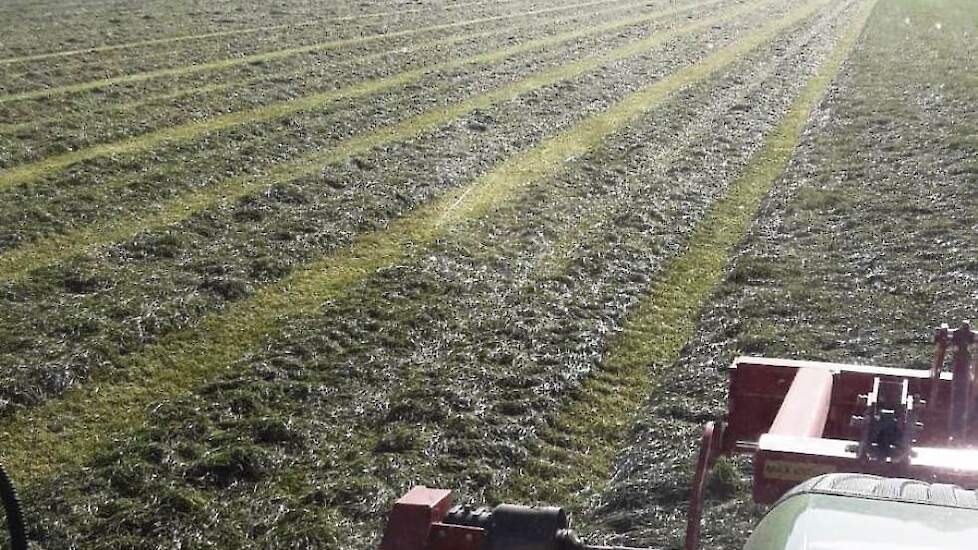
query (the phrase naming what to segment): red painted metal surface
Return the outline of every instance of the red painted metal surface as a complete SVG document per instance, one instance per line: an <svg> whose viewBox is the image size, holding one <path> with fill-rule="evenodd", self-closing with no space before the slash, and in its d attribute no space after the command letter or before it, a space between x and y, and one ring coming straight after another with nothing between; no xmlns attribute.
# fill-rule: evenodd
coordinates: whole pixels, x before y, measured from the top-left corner
<svg viewBox="0 0 978 550"><path fill-rule="evenodd" d="M860 397L872 391L875 377L908 380L908 390L913 396L930 392L931 380L928 370L902 369L820 362L747 357L739 357L730 370L730 391L728 399L728 416L723 445L724 452L753 452L761 436L768 432L779 412L785 397L797 372L803 368L819 369L829 372L833 378L831 397L823 437L839 439L857 439L858 431L849 425L851 417L862 412ZM919 437L920 444L935 446L947 445L947 410L941 407L930 407L921 412L926 427ZM950 398L951 378L950 373L939 373L938 402L945 402Z"/></svg>
<svg viewBox="0 0 978 550"><path fill-rule="evenodd" d="M969 347L975 340L975 333L971 330L970 324L964 323L961 328L954 330L951 336L951 343L955 349L952 372L953 376L950 408L948 422L948 434L953 444L960 445L967 443L973 397L972 398L973 374L971 356Z"/></svg>
<svg viewBox="0 0 978 550"><path fill-rule="evenodd" d="M706 484L710 470L721 452L722 426L713 422L708 422L701 437L700 449L691 491L689 507L687 514L687 524L684 550L696 550L699 546L699 537L703 503L704 501Z"/></svg>
<svg viewBox="0 0 978 550"><path fill-rule="evenodd" d="M929 370L888 368L858 365L743 357L737 359L731 369L727 424L722 446L725 453L740 452L754 454L754 499L759 503L771 503L798 483L822 473L851 472L955 484L972 489L978 488L978 451L968 448L978 444L978 430L972 429L974 401L974 364L969 347L977 340L968 323L952 331L943 326L935 335L935 356ZM876 457L865 454L866 421L863 417L870 403L890 414L890 426L902 427L904 438L888 447L894 449L892 456ZM949 347L953 354L951 373L941 372Z"/></svg>
<svg viewBox="0 0 978 550"><path fill-rule="evenodd" d="M934 357L929 369L882 368L872 366L745 357L737 358L730 370L727 425L708 423L702 435L687 517L686 550L697 549L705 490L710 470L720 454L753 453L754 500L762 505L774 502L795 485L820 474L836 472L862 473L958 485L968 489L978 489L978 448L978 429L971 424L978 421L975 367L970 348L978 338L967 323L952 331L945 326L936 331ZM479 523L482 527L461 526L455 510L449 514L451 499L449 492L416 487L395 505L380 550L477 550L492 536L493 522ZM952 355L950 372L942 372L949 351Z"/></svg>
<svg viewBox="0 0 978 550"><path fill-rule="evenodd" d="M433 527L447 515L452 503L451 491L421 487L415 487L396 502L389 517L380 548L382 550L425 550Z"/></svg>
<svg viewBox="0 0 978 550"><path fill-rule="evenodd" d="M821 437L824 431L830 408L833 384L833 376L830 371L822 369L801 368L797 370L789 389L768 432L774 434L808 437Z"/></svg>
<svg viewBox="0 0 978 550"><path fill-rule="evenodd" d="M483 539L485 535L485 531L480 528L438 523L433 525L429 539L428 545L424 547L424 550L478 550L482 548Z"/></svg>

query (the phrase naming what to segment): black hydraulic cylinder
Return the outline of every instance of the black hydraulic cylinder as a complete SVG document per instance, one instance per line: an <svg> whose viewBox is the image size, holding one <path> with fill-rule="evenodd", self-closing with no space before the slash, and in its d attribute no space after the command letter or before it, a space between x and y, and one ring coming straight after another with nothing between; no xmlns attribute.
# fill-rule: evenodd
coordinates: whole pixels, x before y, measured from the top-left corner
<svg viewBox="0 0 978 550"><path fill-rule="evenodd" d="M488 531L487 550L559 550L560 543L557 534L568 527L568 519L566 513L559 507L533 507L504 504L496 507L493 511Z"/></svg>

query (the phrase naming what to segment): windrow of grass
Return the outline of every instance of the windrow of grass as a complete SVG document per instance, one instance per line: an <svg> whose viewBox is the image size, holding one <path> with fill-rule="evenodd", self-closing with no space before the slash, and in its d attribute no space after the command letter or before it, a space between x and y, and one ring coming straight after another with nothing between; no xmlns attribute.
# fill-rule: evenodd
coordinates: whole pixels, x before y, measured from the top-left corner
<svg viewBox="0 0 978 550"><path fill-rule="evenodd" d="M564 273L570 263L578 259L578 254L589 249L598 242L611 240L609 233L619 233L620 229L615 226L614 220L620 219L641 193L647 191L648 181L641 178L631 178L623 185L624 189L609 202L595 203L581 216L568 221L568 225L562 228L545 257L541 260L537 269L545 276L557 276ZM736 94L713 106L712 116L705 116L686 127L681 135L676 136L673 147L658 150L648 162L663 172L670 170L676 161L689 153L689 145L706 140L709 136L717 117L722 115L734 105L739 104L758 90L777 67L768 65L760 74L753 75L750 81L738 86ZM791 57L808 43L798 42L791 45L785 52L785 57Z"/></svg>
<svg viewBox="0 0 978 550"><path fill-rule="evenodd" d="M970 155L954 146L955 130L975 125L974 98L956 97L952 89L967 83L963 80L978 44L964 38L974 34L975 4L965 1L899 0L878 5L842 75L814 118L786 173L767 200L725 279L705 307L695 334L635 426L631 448L616 460L614 479L603 495L597 522L602 531L638 546L665 538L662 534L681 528L681 513L657 495L662 492L687 490L687 482L673 473L678 460L691 465L703 420L723 416L727 373L725 367L740 354L926 369L930 360L932 331L940 323L968 318L974 315L974 269L978 246L973 232L960 230L978 223L974 185L976 172L962 172ZM761 517L751 502L749 483L738 483L713 493L703 521L705 547L739 548ZM749 480L750 461L737 460L723 473ZM658 480L680 479L663 487Z"/></svg>
<svg viewBox="0 0 978 550"><path fill-rule="evenodd" d="M578 261L580 252L591 249L600 242L608 242L620 231L612 221L623 217L640 194L647 192L648 180L640 178L630 178L623 186L623 190L610 201L593 204L582 214L561 230L538 268L541 273L555 275L563 272L570 262ZM685 127L681 135L675 137L673 147L662 149L649 159L649 163L657 168L657 173L665 174L674 168L676 162L690 154L689 145L708 139L718 116L734 107L743 108L743 102L758 91L779 67L772 65L764 67L736 88L737 93L713 105L712 116L704 116ZM783 57L790 59L809 46L815 34L823 31L816 27L811 30L804 40L796 41L787 46L782 53ZM849 5L843 2L826 18L833 21L840 13L849 9Z"/></svg>
<svg viewBox="0 0 978 550"><path fill-rule="evenodd" d="M331 50L355 45L431 32L481 25L488 23L540 14L557 12L604 4L622 0L592 0L585 2L527 11L522 13L498 15L423 27L369 35L360 37L327 41L318 43L191 65L175 67L112 77L67 85L4 95L0 96L0 105L8 103L50 97L56 95L86 92L123 84L129 84L148 80L179 77L194 73L218 71L244 65L270 62L308 52Z"/></svg>
<svg viewBox="0 0 978 550"><path fill-rule="evenodd" d="M27 183L55 173L77 163L97 158L146 151L162 145L189 141L208 133L246 124L255 124L285 117L296 113L324 109L336 101L363 97L416 82L433 72L446 71L477 65L489 65L523 53L544 49L585 37L680 14L691 8L685 7L660 11L640 17L629 17L588 28L573 30L476 55L401 72L389 77L363 81L338 89L315 93L287 101L279 101L248 110L233 112L159 130L115 142L101 144L52 156L33 162L14 166L0 173L0 190Z"/></svg>
<svg viewBox="0 0 978 550"><path fill-rule="evenodd" d="M0 5L0 13L5 13L9 31L0 49L2 57L16 57L62 50L72 50L171 37L188 33L188 29L194 29L196 33L218 32L232 28L245 28L358 15L368 12L389 12L392 6L388 3L359 4L352 2L306 3L287 0L273 3L210 2L205 4L190 2L141 2L117 8L91 9L86 1L80 9L67 4L35 10L22 9L6 10ZM448 5L452 2L425 2L423 6L403 6L407 10L416 7L431 9ZM32 39L40 32L46 32L44 44Z"/></svg>
<svg viewBox="0 0 978 550"><path fill-rule="evenodd" d="M545 444L504 492L509 499L576 503L582 491L603 487L611 472L614 458L625 446L625 438L634 422L636 413L654 394L659 381L666 377L695 328L700 309L724 275L730 257L753 222L761 203L776 183L790 160L811 115L832 83L856 43L876 1L868 0L845 29L835 49L802 91L777 127L770 132L763 146L742 175L697 226L682 253L672 261L652 285L647 296L629 315L619 336L613 340L599 372L588 378L555 418Z"/></svg>
<svg viewBox="0 0 978 550"><path fill-rule="evenodd" d="M748 4L721 11L715 16L657 34L597 56L554 68L450 106L429 111L391 126L387 126L343 141L337 147L308 155L297 160L277 165L264 174L231 178L160 203L152 210L134 210L109 220L99 221L62 235L49 237L18 247L0 256L0 278L10 281L19 279L34 270L54 263L65 257L94 250L102 246L123 240L144 231L154 230L179 222L218 205L256 193L273 185L316 174L326 165L344 161L360 153L431 130L473 111L509 100L534 90L574 77L603 66L647 52L678 37L751 12L757 4ZM589 29L601 33L630 24L627 20ZM589 31L572 31L575 36ZM649 20L665 15L648 16Z"/></svg>
<svg viewBox="0 0 978 550"><path fill-rule="evenodd" d="M315 64L308 67L289 66L270 74L260 74L239 79L227 79L197 86L175 86L176 90L168 90L158 93L140 94L136 100L111 105L104 109L85 103L76 107L77 117L68 116L66 109L47 117L35 118L21 122L0 125L0 134L15 134L30 129L36 129L29 138L21 140L25 147L35 148L29 144L50 142L57 136L74 131L84 136L97 130L83 123L110 120L115 125L120 116L143 117L147 110L163 109L176 110L168 103L190 96L195 98L194 111L205 111L211 103L219 101L221 111L234 110L232 106L224 107L229 98L210 98L215 92L229 91L241 96L252 86L272 87L277 81L309 78L320 79L345 67L368 67L379 62L389 63L405 55L423 55L429 63L442 51L451 46L466 43L480 44L493 37L520 35L535 30L543 36L559 32L559 26L577 22L582 16L578 12L566 16L544 19L543 23L534 21L525 25L504 25L476 33L466 32L429 40L417 41L406 47L398 46L360 56L340 66L331 65L328 70ZM633 2L607 7L588 13L587 17L596 18L620 12L631 12L646 6L648 2ZM110 140L100 136L92 138L105 142ZM627 17L639 17L640 13L629 13ZM540 29L541 25L553 26L553 29ZM173 113L177 117L191 115L183 113ZM77 141L83 148L86 142Z"/></svg>
<svg viewBox="0 0 978 550"><path fill-rule="evenodd" d="M620 310L606 303L642 292L630 274L649 272L643 250L660 240L631 224L621 230L631 235L622 254L622 241L595 246L594 254L571 271L568 287L526 272L541 244L529 234L561 232L565 204L544 205L552 194L613 186L618 167L633 178L644 162L631 145L648 137L648 147L668 147L688 117L697 118L743 74L773 58L785 69L800 61L780 59L784 46L796 44L798 33L793 29L724 70L722 76L674 95L591 153L568 163L561 175L511 199L488 217L463 223L418 258L377 274L347 298L325 306L313 317L286 324L281 336L228 373L147 415L146 427L120 438L118 445L100 452L90 463L91 485L64 478L33 494L45 509L65 509L82 500L105 513L41 514L54 533L50 546L68 546L67 540L99 531L114 543L134 530L166 533L167 540L203 540L219 546L263 546L286 540L293 545L372 549L390 503L415 482L444 487L473 487L460 495L482 503L478 490L495 486L520 464L513 461L533 438L532 429L559 394L559 383L589 360L596 326ZM773 123L768 101L798 88L784 75L749 113L735 109L724 118L728 122L762 113L766 125ZM653 211L667 185L636 198L636 210ZM718 121L716 147L741 134ZM229 456L258 468L223 474ZM727 183L748 154L736 150L736 167L712 175ZM595 178L592 186L571 176L583 170ZM715 166L712 154L696 160L696 166ZM161 526L146 510L147 505L166 518ZM803 60L805 69L789 71L800 81L810 65ZM143 495L159 495L162 511ZM171 503L191 503L169 512Z"/></svg>
<svg viewBox="0 0 978 550"><path fill-rule="evenodd" d="M195 41L185 41L163 46L113 50L96 54L7 65L0 77L0 94L12 94L59 87L84 82L210 62L321 43L423 27L439 23L523 12L556 6L550 0L534 0L520 4L484 4L470 6L453 18L441 17L435 6L428 6L426 12L408 12L383 19L376 18L293 28ZM171 89L188 82L203 84L213 81L214 77L229 79L240 74L253 74L262 70L265 63L259 62L223 70L218 73L192 73L176 79L143 81L104 90L97 96L106 103L126 94L136 94L143 90L156 91L164 86ZM28 107L42 105L46 108L75 103L93 94L64 94L31 101L8 103L3 109L14 115ZM274 68L292 66L298 70L316 59L320 62L336 57L333 50L313 50L271 63ZM346 55L352 56L373 53L377 42L367 42L344 49ZM384 40L384 47L409 46L413 43L411 35ZM243 21L244 25L286 24L297 17L291 15L287 20ZM327 11L305 17L303 21L342 17ZM481 25L480 31L507 23L503 21ZM213 30L221 31L237 25L229 23ZM435 31L434 35L443 36L450 31Z"/></svg>
<svg viewBox="0 0 978 550"><path fill-rule="evenodd" d="M681 162L684 170L690 162L700 162L701 153L693 145L709 141L722 117L730 117L730 110L747 111L746 103L763 87L770 85L770 78L783 69L785 61L765 65L735 86L728 89L728 94L711 102L701 115L685 124L677 134L669 138L671 146L660 148L644 160L651 167L653 176L637 177L631 173L607 200L595 200L591 197L577 199L588 203L586 209L572 203L555 208L560 211L580 213L565 220L535 268L541 278L563 277L571 263L589 261L581 255L614 241L623 231L618 224L644 195L661 191L659 182L668 180L678 167L676 162ZM803 39L793 41L780 51L779 59L790 60L811 48L816 36L824 31L818 24L807 30ZM851 6L844 1L824 17L826 21L834 21ZM687 196L693 191L685 186L680 186L675 187L669 194ZM677 225L670 230L678 234L683 233ZM693 210L687 203L682 206L689 214ZM748 149L746 153L753 155L754 151Z"/></svg>
<svg viewBox="0 0 978 550"><path fill-rule="evenodd" d="M427 7L420 7L337 17L308 21L310 20L280 24L250 27L177 36L112 44L69 50L56 51L4 58L0 58L0 66L33 62L50 59L71 57L152 46L170 45L180 42L205 40L216 38L283 30L293 30L311 26L316 26L365 19L382 18L414 13L428 13L432 11ZM453 3L437 7L437 11L450 12L454 10L465 9L488 4L500 5L521 1L519 0L506 0L495 2L487 2L483 0Z"/></svg>
<svg viewBox="0 0 978 550"><path fill-rule="evenodd" d="M78 467L100 446L111 443L113 436L137 428L146 408L169 397L182 394L224 371L275 333L284 319L315 314L327 300L346 295L379 269L407 260L459 223L488 213L527 186L551 177L567 160L600 145L602 140L686 86L703 81L776 36L782 30L814 14L825 2L816 2L797 7L787 15L756 30L731 47L711 55L628 96L601 113L581 121L566 132L541 142L537 147L508 160L472 184L439 199L390 224L387 229L361 235L349 249L307 265L279 283L260 290L249 299L229 306L223 313L203 317L193 328L166 336L158 343L128 358L127 364L95 376L87 386L68 391L63 397L16 416L5 427L5 465L28 483L36 483L56 469Z"/></svg>

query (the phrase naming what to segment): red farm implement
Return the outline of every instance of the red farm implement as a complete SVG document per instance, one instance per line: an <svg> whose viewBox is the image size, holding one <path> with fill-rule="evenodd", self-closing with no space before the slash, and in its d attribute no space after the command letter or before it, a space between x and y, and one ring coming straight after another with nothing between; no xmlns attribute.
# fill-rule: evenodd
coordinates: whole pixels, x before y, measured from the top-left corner
<svg viewBox="0 0 978 550"><path fill-rule="evenodd" d="M976 335L967 323L954 330L943 327L936 332L934 358L930 370L880 367L748 357L737 358L730 371L727 424L709 423L704 429L689 505L685 549L698 548L705 487L711 468L720 455L753 454L753 498L757 504L772 505L745 548L812 548L824 546L792 546L799 540L812 541L827 536L825 548L860 548L892 540L891 548L970 548L978 531L978 450L970 448L978 442L978 427L972 415L975 399L975 366L970 349ZM390 516L380 550L568 550L606 547L585 545L569 528L567 517L560 508L502 505L493 509L452 507L450 491L417 487L396 503ZM974 527L946 540L941 538L952 516ZM863 534L866 521L889 525L884 533ZM941 372L947 353L952 355L950 372ZM830 539L840 532L847 533L842 540Z"/></svg>

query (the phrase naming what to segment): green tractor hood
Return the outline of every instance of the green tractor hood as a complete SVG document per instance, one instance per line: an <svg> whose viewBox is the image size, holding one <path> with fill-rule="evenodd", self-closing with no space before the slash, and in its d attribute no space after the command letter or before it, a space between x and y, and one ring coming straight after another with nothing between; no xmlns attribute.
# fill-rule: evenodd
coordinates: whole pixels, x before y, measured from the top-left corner
<svg viewBox="0 0 978 550"><path fill-rule="evenodd" d="M745 546L745 550L854 550L978 549L978 494L951 485L931 484L915 480L883 478L864 474L827 474L804 482L781 498L759 524Z"/></svg>

